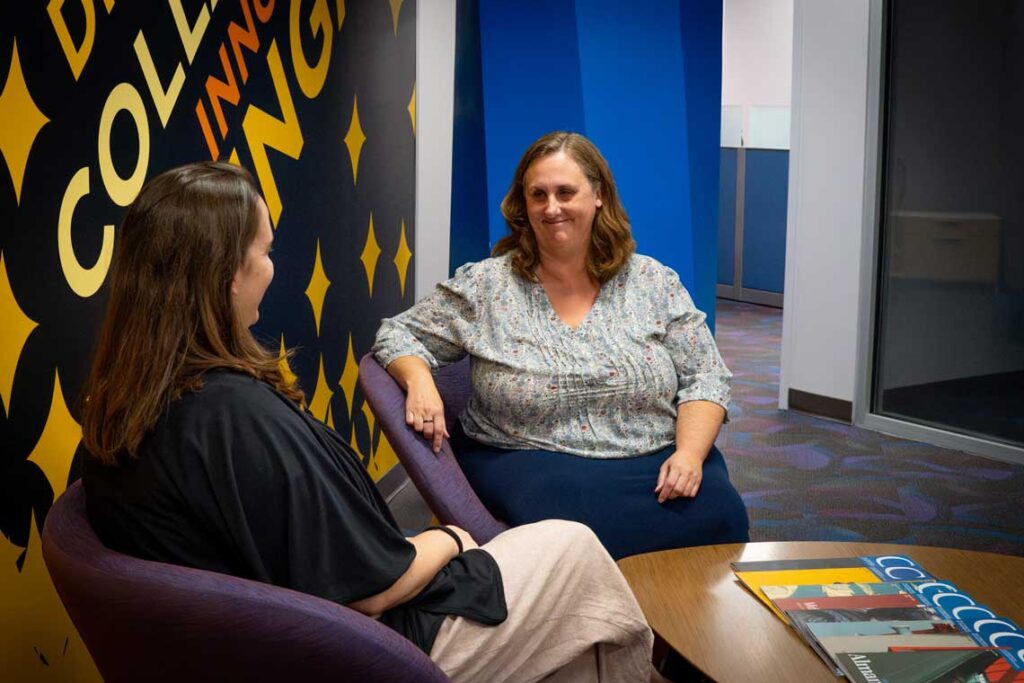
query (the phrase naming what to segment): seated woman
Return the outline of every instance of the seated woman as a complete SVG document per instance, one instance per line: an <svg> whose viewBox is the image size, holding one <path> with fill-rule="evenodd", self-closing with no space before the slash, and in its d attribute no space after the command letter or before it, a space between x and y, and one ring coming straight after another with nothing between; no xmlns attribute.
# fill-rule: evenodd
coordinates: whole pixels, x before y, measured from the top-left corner
<svg viewBox="0 0 1024 683"><path fill-rule="evenodd" d="M83 433L90 455L83 468L89 518L100 538L111 548L140 557L221 572L292 588L346 605L382 621L418 645L455 681L534 681L554 673L552 680L645 681L651 675L652 635L622 575L594 535L579 523L549 521L513 529L481 547L462 529L439 526L405 539L357 456L336 433L301 409L302 393L283 379L275 355L259 345L249 331L274 272L270 254L273 236L267 209L248 172L227 164L202 163L171 170L148 182L130 207L117 238L108 305L85 395Z"/></svg>
<svg viewBox="0 0 1024 683"><path fill-rule="evenodd" d="M449 428L430 370L470 354L473 394L452 433L452 448L472 487L492 512L514 526L548 518L577 520L593 529L614 558L668 548L748 541L748 520L744 503L730 482L723 457L713 444L727 411L730 378L701 312L697 311L675 272L649 257L634 254L634 241L607 162L589 140L574 133L554 132L539 138L523 155L501 208L511 233L498 242L490 259L461 267L454 276L406 312L382 322L373 351L377 359L407 392L406 420L438 449Z"/></svg>

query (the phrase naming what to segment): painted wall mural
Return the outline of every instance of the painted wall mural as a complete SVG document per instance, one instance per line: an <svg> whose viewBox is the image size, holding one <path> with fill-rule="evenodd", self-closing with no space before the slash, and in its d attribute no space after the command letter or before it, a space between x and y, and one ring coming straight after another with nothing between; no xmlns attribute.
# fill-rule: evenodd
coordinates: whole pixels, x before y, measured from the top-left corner
<svg viewBox="0 0 1024 683"><path fill-rule="evenodd" d="M369 350L379 319L412 305L414 276L415 0L50 0L46 2L4 3L0 11L0 298L0 610L0 657L4 677L13 680L98 680L98 675L55 594L41 559L39 534L52 503L76 477L80 459L79 395L106 298L106 281L120 219L145 180L171 166L206 158L229 159L252 170L267 201L275 231L275 278L262 307L256 335L273 349L297 348L291 367L306 392L309 408L350 440L377 480L396 462L356 384L358 358Z"/></svg>

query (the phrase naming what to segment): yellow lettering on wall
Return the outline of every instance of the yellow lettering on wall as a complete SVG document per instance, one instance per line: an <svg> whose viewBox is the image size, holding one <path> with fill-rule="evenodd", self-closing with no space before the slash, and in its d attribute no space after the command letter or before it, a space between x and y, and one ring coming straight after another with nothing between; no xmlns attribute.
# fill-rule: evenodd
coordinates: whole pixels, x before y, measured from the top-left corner
<svg viewBox="0 0 1024 683"><path fill-rule="evenodd" d="M243 120L242 127L249 146L253 164L265 198L272 223L276 227L282 211L282 204L266 150L267 146L295 159L299 159L304 141L278 48L274 39L268 49L267 60L273 84L281 109L282 119L277 119L253 105L249 105Z"/></svg>
<svg viewBox="0 0 1024 683"><path fill-rule="evenodd" d="M309 99L315 98L321 90L325 82L329 66L332 43L331 17L326 0L316 0L310 19L310 28L314 37L322 34L323 38L319 58L314 66L309 65L304 55L299 25L301 1L295 0L291 3L290 12L289 32L292 60L299 85L304 95Z"/></svg>
<svg viewBox="0 0 1024 683"><path fill-rule="evenodd" d="M109 270L113 254L114 238L114 225L104 225L101 250L96 262L92 267L84 267L75 255L72 234L72 222L74 211L80 199L90 192L89 167L83 167L76 172L67 186L60 207L58 222L58 251L62 270L71 289L80 297L87 298L96 293L102 284Z"/></svg>
<svg viewBox="0 0 1024 683"><path fill-rule="evenodd" d="M101 174L105 189L112 200L119 206L127 206L134 200L142 186L148 169L150 146L150 133L145 108L138 90L133 85L123 82L114 87L106 100L100 119L98 142L98 157ZM111 132L114 118L121 111L127 112L134 121L138 137L138 158L134 169L128 178L122 178L114 167L111 152Z"/></svg>
<svg viewBox="0 0 1024 683"><path fill-rule="evenodd" d="M185 81L185 75L184 70L180 62L177 63L175 72L167 89L163 90L151 54L142 31L140 30L134 43L134 48L147 85L158 113L162 127L166 127L167 122Z"/></svg>
<svg viewBox="0 0 1024 683"><path fill-rule="evenodd" d="M194 25L189 26L181 0L168 0L178 33L186 53L188 63L191 64L209 24L210 16L209 10L204 4Z"/></svg>
<svg viewBox="0 0 1024 683"><path fill-rule="evenodd" d="M61 12L65 0L51 0L47 6L47 12L50 18L56 34L76 82L89 58L95 39L96 25L95 10L92 0L79 0L84 13L85 25L85 33L80 46L75 46L64 18Z"/></svg>

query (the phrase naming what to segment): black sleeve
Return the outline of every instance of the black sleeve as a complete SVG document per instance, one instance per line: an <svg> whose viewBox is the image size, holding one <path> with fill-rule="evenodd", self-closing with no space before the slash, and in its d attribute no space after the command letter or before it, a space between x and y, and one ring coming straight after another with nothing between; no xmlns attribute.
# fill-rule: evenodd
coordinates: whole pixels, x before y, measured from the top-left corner
<svg viewBox="0 0 1024 683"><path fill-rule="evenodd" d="M336 444L322 438L297 409L265 385L245 377L233 376L208 383L180 418L191 424L183 448L197 465L180 473L198 514L215 525L229 553L238 560L239 573L345 604L385 591L407 570L415 556L415 548L403 537L366 474L362 464Z"/></svg>

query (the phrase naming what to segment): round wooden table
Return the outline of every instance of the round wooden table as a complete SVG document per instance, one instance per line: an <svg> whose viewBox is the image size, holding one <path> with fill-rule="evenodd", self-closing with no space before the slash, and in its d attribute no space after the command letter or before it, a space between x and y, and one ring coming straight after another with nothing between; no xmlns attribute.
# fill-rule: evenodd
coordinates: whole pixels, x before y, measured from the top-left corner
<svg viewBox="0 0 1024 683"><path fill-rule="evenodd" d="M905 545L829 542L774 542L709 546L671 550L624 558L618 563L655 633L704 675L720 683L741 682L834 682L838 680L796 633L735 579L729 562L761 560L823 558L897 554L909 556L937 578L951 582L979 602L1024 627L1024 558L974 551Z"/></svg>

